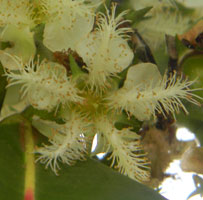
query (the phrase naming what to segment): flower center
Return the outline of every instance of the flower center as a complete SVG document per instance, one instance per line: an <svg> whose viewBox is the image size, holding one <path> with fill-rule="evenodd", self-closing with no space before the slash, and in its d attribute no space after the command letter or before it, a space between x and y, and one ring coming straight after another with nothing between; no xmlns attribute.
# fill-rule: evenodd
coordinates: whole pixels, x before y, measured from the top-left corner
<svg viewBox="0 0 203 200"><path fill-rule="evenodd" d="M105 111L106 109L104 105L104 103L103 96L101 95L94 95L90 93L85 93L87 94L83 94L85 95L83 96L85 100L84 100L83 104L80 105L79 108L80 106L79 110L86 115L92 118L93 116L93 118L98 115Z"/></svg>

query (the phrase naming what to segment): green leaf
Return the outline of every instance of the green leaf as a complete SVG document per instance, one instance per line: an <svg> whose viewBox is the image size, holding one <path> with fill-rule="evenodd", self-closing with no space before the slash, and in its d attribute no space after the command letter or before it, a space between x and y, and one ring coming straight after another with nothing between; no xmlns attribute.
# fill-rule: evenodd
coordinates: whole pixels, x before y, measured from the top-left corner
<svg viewBox="0 0 203 200"><path fill-rule="evenodd" d="M57 115L55 111L49 112L46 110L40 110L33 108L35 107L30 106L28 107L23 111L22 115L26 118L31 122L32 121L32 117L35 115L40 117L41 119L53 121L59 124L64 124L65 122L59 117ZM60 110L60 106L59 105L58 111Z"/></svg>
<svg viewBox="0 0 203 200"><path fill-rule="evenodd" d="M106 14L106 7L108 8L110 8L110 5L111 5L111 0L105 0L105 2L101 4L97 9L97 12L102 12L102 13ZM105 7L105 6L107 6Z"/></svg>
<svg viewBox="0 0 203 200"><path fill-rule="evenodd" d="M76 62L73 56L70 54L69 56L70 66L72 74L73 79L76 78L82 74L84 74L84 73L80 68Z"/></svg>
<svg viewBox="0 0 203 200"><path fill-rule="evenodd" d="M132 131L138 132L142 125L142 122L138 120L133 116L129 117L126 113L123 112L122 114L117 117L117 120L115 124L115 127L119 130L124 129L122 128L132 127Z"/></svg>
<svg viewBox="0 0 203 200"><path fill-rule="evenodd" d="M106 10L105 5L110 10L112 3L116 3L118 4L116 10L116 16L122 12L128 10L128 12L124 17L125 19L130 20L132 29L133 28L135 28L138 23L143 20L149 18L144 16L152 9L152 6L147 7L137 10L132 9L132 2L129 0L121 0L123 1L115 0L106 0L104 5L102 3L98 10L99 11L105 14L106 14Z"/></svg>
<svg viewBox="0 0 203 200"><path fill-rule="evenodd" d="M148 7L134 11L135 10L131 10L126 16L126 20L127 19L131 20L132 28L136 28L137 24L142 21L148 19L148 17L144 16L152 9L151 5L150 7Z"/></svg>
<svg viewBox="0 0 203 200"><path fill-rule="evenodd" d="M156 63L161 74L163 75L168 69L169 56L167 50L166 52L166 48L165 44L163 44L158 47L160 48L155 48L157 49L152 51L154 52L152 52L154 57L156 61Z"/></svg>
<svg viewBox="0 0 203 200"><path fill-rule="evenodd" d="M187 109L190 115L186 116L182 113L181 113L177 116L177 120L180 125L187 127L194 133L195 133L201 144L202 146L203 142L203 136L202 132L203 128L203 117L202 100L198 99L196 99L200 102L201 106L197 106L192 104L188 102L184 102L184 104ZM193 88L202 88L203 86L203 69L202 67L203 59L202 55L198 54L186 54L181 63L181 67L183 70L184 74L188 76L190 80L194 80L197 78L196 82L190 87ZM203 98L203 94L202 90L198 90L200 91L196 91L192 92Z"/></svg>
<svg viewBox="0 0 203 200"><path fill-rule="evenodd" d="M45 166L34 162L34 146L41 141L40 135L33 133L29 122L24 119L20 115L16 116L11 120L7 119L0 123L0 168L1 172L0 177L0 199L5 200L12 200L10 199L21 200L26 199L25 194L32 196L33 193L36 200L64 200L68 199L75 200L115 200L113 199L120 200L150 200L152 199L161 200L165 199L155 191L120 174L97 161L89 159L83 162L79 162L74 166L71 167L61 164L61 170L58 177L49 169L45 170Z"/></svg>
<svg viewBox="0 0 203 200"><path fill-rule="evenodd" d="M197 78L196 82L190 87L195 88L202 88L203 90L203 69L202 65L203 61L203 56L200 54L196 54L198 55L192 55L185 59L184 60L181 66L182 68L184 73L188 76L189 76L190 80L195 80ZM197 91L196 94L202 97L203 97L203 92L201 91Z"/></svg>
<svg viewBox="0 0 203 200"><path fill-rule="evenodd" d="M182 41L178 39L178 37L176 34L176 46L178 54L179 57L183 56L188 50L188 48L184 45Z"/></svg>
<svg viewBox="0 0 203 200"><path fill-rule="evenodd" d="M130 67L131 66L128 67L121 72L117 74L118 75L114 77L113 76L112 81L113 79L112 84L114 84L116 88L121 88L124 84L127 74L128 70Z"/></svg>
<svg viewBox="0 0 203 200"><path fill-rule="evenodd" d="M9 200L13 199L18 200L23 200L24 184L24 159L22 151L22 149L20 141L20 136L18 133L19 124L12 124L8 126L7 125L1 126L0 127L0 164L1 162L0 169L1 172L0 177L0 199Z"/></svg>
<svg viewBox="0 0 203 200"><path fill-rule="evenodd" d="M36 56L40 55L39 59L40 59L41 62L44 59L46 59L50 61L54 61L53 53L46 47L44 46L43 42L43 38L44 26L46 25L42 24L40 24L36 26L33 30L35 34L34 33L34 37L36 48Z"/></svg>
<svg viewBox="0 0 203 200"><path fill-rule="evenodd" d="M136 28L134 27L141 21L146 18L145 16L152 8L152 6L150 6L137 10L132 9L133 6L131 1L130 0L126 0L124 1L120 1L120 2L117 7L116 12L118 14L126 10L128 10L128 12L125 16L125 20L126 19L131 21L132 28Z"/></svg>

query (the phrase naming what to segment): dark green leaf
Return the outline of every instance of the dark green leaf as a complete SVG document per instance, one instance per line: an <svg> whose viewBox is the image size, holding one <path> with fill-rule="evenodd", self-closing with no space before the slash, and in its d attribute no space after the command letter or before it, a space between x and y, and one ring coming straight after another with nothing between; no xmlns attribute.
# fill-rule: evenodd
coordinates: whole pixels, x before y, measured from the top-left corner
<svg viewBox="0 0 203 200"><path fill-rule="evenodd" d="M169 55L168 54L166 50L166 46L162 44L162 45L159 46L159 48L155 48L157 49L152 52L156 61L157 65L159 70L162 75L166 72L167 72L168 68Z"/></svg>
<svg viewBox="0 0 203 200"><path fill-rule="evenodd" d="M19 129L19 125L17 124L13 124L9 125L0 125L0 172L1 170L0 177L0 199L5 200L13 200L11 199L19 200L23 200L24 186L24 158L20 141Z"/></svg>
<svg viewBox="0 0 203 200"><path fill-rule="evenodd" d="M183 42L179 40L177 36L176 37L176 46L179 57L183 56L184 54L188 49L183 43Z"/></svg>
<svg viewBox="0 0 203 200"><path fill-rule="evenodd" d="M137 10L132 9L133 6L131 1L130 0L126 0L124 1L120 1L120 2L117 7L116 12L118 14L126 10L128 10L128 13L124 16L125 18L126 19L131 21L131 27L134 28L135 28L138 23L143 20L147 18L147 17L144 16L152 9L152 6L150 6Z"/></svg>
<svg viewBox="0 0 203 200"><path fill-rule="evenodd" d="M27 107L23 112L22 115L30 121L32 121L32 117L35 115L40 117L42 119L47 120L54 121L59 124L63 124L65 123L62 119L57 116L57 112L54 111L50 112L46 111L48 110L40 110L36 109L31 106ZM59 105L58 111L60 110L60 106Z"/></svg>
<svg viewBox="0 0 203 200"><path fill-rule="evenodd" d="M127 14L126 19L127 19L131 20L132 28L136 28L137 24L143 20L145 20L149 18L145 16L152 8L153 7L147 7L139 10L135 10L137 11L132 10Z"/></svg>
<svg viewBox="0 0 203 200"><path fill-rule="evenodd" d="M166 199L151 189L124 176L109 168L103 164L94 160L88 159L87 161L79 162L73 167L63 165L58 177L49 169L45 170L43 165L38 163L34 165L35 170L33 182L36 189L32 191L35 195L35 200L64 200L68 199L75 200L115 200L149 200L153 199L160 200ZM31 129L29 124L26 120L19 116L18 120L22 122L19 123L9 123L9 120L0 123L0 168L1 172L0 177L0 199L5 200L9 200L13 199L18 200L24 200L25 169L26 166L31 164L26 162L25 148L27 144L27 140L32 140L30 136L25 139L27 135L31 133ZM39 135L34 134L35 145L39 139ZM26 154L30 156L35 154ZM16 120L10 120L11 122Z"/></svg>
<svg viewBox="0 0 203 200"><path fill-rule="evenodd" d="M39 24L41 25L36 26L33 31L34 31L35 35L34 33L34 37L36 48L36 56L40 55L40 61L44 59L48 59L50 61L54 61L53 54L48 48L44 46L43 41L44 24Z"/></svg>
<svg viewBox="0 0 203 200"><path fill-rule="evenodd" d="M97 12L102 12L103 13L106 14L106 7L108 8L110 8L110 5L111 5L111 0L105 0L105 3L103 3L98 7ZM105 7L105 6L107 6Z"/></svg>
<svg viewBox="0 0 203 200"><path fill-rule="evenodd" d="M142 125L142 122L137 120L134 116L129 117L126 113L123 112L122 114L117 117L117 120L115 124L115 127L119 130L124 129L122 128L132 127L132 131L138 132Z"/></svg>

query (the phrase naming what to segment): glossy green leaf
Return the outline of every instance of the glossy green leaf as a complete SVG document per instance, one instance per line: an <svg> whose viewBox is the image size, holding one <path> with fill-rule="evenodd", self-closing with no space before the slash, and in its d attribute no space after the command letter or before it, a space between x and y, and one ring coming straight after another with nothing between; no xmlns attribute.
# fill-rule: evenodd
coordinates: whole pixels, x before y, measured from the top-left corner
<svg viewBox="0 0 203 200"><path fill-rule="evenodd" d="M75 200L123 200L152 200L150 199L162 200L166 199L151 189L124 176L109 168L103 164L97 161L89 159L83 162L79 162L74 166L70 167L61 164L61 169L58 177L49 169L45 170L45 166L41 164L33 162L34 155L31 150L34 150L34 145L38 144L41 136L33 132L29 123L19 115L15 115L9 119L5 120L0 123L0 168L1 172L0 177L0 199L5 200L9 200L13 199L18 200L27 200L33 199L31 194L34 194L36 200L64 200L68 199Z"/></svg>
<svg viewBox="0 0 203 200"><path fill-rule="evenodd" d="M190 79L191 80L195 80L196 78L196 82L190 87L195 88L203 88L203 56L200 54L196 54L198 55L194 55L190 57L189 57L183 62L181 68L182 66L183 71ZM199 91L195 93L199 95L199 96L203 97L203 91Z"/></svg>
<svg viewBox="0 0 203 200"><path fill-rule="evenodd" d="M203 144L203 136L202 132L203 128L203 111L202 107L203 101L199 99L200 100L196 99L200 102L200 106L195 105L188 102L184 102L184 104L187 109L189 113L190 114L186 116L182 111L177 117L178 124L182 126L188 127L193 133L195 133L201 144ZM186 56L186 57L183 61L181 67L183 70L184 74L188 76L190 80L194 80L197 78L196 82L190 87L193 88L203 88L203 69L202 67L203 59L202 55L196 54L198 55L192 55L191 53L191 56ZM200 91L195 91L195 94L200 95L198 96L203 97L203 90L198 90Z"/></svg>

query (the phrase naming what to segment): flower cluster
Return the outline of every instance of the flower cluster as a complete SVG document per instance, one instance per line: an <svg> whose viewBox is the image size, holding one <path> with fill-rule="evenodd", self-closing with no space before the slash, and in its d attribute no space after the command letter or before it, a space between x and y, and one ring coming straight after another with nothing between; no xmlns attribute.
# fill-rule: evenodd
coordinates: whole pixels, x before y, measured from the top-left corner
<svg viewBox="0 0 203 200"><path fill-rule="evenodd" d="M149 162L142 148L139 135L130 126L119 129L114 125L123 117L129 118L134 117L140 121L150 120L158 112L164 114L178 112L180 108L187 111L180 99L185 99L197 105L199 103L193 98L198 98L189 87L193 82L185 80L174 73L171 77L162 77L156 65L149 63L132 64L134 53L129 44L130 35L133 31L130 27L125 25L130 23L125 17L127 10L116 15L116 7L114 3L109 11L106 7L106 13L97 12L97 8L103 2L99 1L71 0L63 0L57 1L53 0L31 1L8 1L0 0L0 24L3 28L0 36L1 41L8 41L15 44L1 51L0 59L5 69L5 73L9 81L8 87L19 84L21 88L20 92L22 98L26 99L27 103L38 110L54 111L57 116L63 119L63 124L41 119L37 116L33 117L33 125L49 140L49 144L36 148L37 160L49 166L57 175L60 162L72 165L77 160L84 160L88 149L88 143L93 141L94 136L98 133L103 139L103 151L111 153L112 165L122 173L127 175L131 178L140 181L148 181L150 174ZM34 42L34 27L44 24L42 44L52 52L68 52L69 69L54 60L46 60L40 61L34 58L37 47ZM81 67L70 52L75 52L82 62ZM121 78L123 71L127 72L125 78ZM3 10L9 12L3 14ZM121 79L125 82L120 84Z"/></svg>

